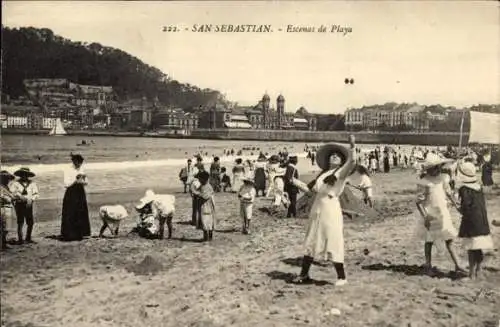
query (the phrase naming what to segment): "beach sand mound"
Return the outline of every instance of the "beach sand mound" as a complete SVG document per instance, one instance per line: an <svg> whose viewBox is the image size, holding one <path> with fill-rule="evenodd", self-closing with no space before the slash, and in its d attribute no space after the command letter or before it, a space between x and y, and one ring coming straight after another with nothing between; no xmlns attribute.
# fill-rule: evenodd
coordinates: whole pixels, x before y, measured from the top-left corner
<svg viewBox="0 0 500 327"><path fill-rule="evenodd" d="M150 255L146 255L146 256L140 263L129 265L126 269L127 271L135 274L136 275L154 275L161 271L165 269L163 265Z"/></svg>

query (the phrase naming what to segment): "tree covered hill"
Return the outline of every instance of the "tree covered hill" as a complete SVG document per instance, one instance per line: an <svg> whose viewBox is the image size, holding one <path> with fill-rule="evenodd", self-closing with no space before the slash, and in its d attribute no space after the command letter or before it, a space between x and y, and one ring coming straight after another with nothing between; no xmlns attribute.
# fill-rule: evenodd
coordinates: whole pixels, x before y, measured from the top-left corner
<svg viewBox="0 0 500 327"><path fill-rule="evenodd" d="M24 79L39 78L65 78L80 84L93 85L105 85L113 87L120 99L125 100L146 97L151 100L157 97L161 104L170 105L192 110L200 106L211 105L217 102L228 102L218 90L204 89L188 84L184 84L170 78L157 68L148 65L137 58L121 50L101 45L97 43L89 43L74 42L54 34L50 29L41 29L30 27L15 29L2 26L3 67L2 72L2 93L15 98L26 93L22 83Z"/></svg>

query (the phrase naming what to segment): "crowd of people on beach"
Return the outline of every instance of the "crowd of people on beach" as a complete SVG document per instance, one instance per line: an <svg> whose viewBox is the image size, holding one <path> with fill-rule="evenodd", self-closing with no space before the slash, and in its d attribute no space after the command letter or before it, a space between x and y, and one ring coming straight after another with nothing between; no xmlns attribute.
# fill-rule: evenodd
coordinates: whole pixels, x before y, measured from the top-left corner
<svg viewBox="0 0 500 327"><path fill-rule="evenodd" d="M417 236L424 241L425 269L431 276L435 271L432 265L432 247L437 242L444 242L458 273L464 273L453 247L453 242L457 237L465 239L469 262L469 277L477 278L484 256L483 251L492 249L493 245L484 194L493 185L491 152L477 152L457 153L451 146L444 150L415 147L406 152L399 147L376 147L371 151L362 151L351 135L348 146L333 144L305 147L306 158L320 169L318 176L307 184L300 180L298 165L299 156L284 150L274 154L260 152L255 160L236 157L230 174L216 155L207 168L201 155L188 160L178 175L185 193L191 197L191 224L203 233L203 242L213 241L217 217L217 193L232 192L239 203L239 212L243 234L251 234L254 205L258 197L271 198L267 213L276 214L285 208L287 218L297 218L297 201L301 194L310 202L305 240L305 252L300 273L293 282L300 283L310 282L309 270L315 257L332 261L338 277L337 287L347 283L344 265L344 244L343 221L346 212L341 198L347 185L361 191L363 203L370 208L374 208L372 175L380 172L389 173L392 168L412 168L419 173L415 202L417 210ZM17 221L17 239L14 244L33 243L32 235L34 223L33 204L39 197L38 185L33 180L35 174L28 168L22 168L11 174L3 169L1 173L1 190L2 250L8 248L7 233L14 229L12 222ZM84 158L79 154L71 154L71 165L64 172L65 193L63 199L60 241L81 241L91 235L90 221L85 189L89 181L83 166ZM176 196L169 194L157 194L148 189L136 206L137 226L131 231L145 238L164 238L166 224L168 230L167 237L172 238ZM119 233L120 222L130 216L122 204L104 205L99 210L102 226L98 234L102 237L107 228L116 237ZM455 230L448 206L449 201L462 217L459 231ZM481 179L476 178L478 167L481 171ZM22 230L26 222L27 228L25 238ZM224 151L224 155L231 155L235 152Z"/></svg>

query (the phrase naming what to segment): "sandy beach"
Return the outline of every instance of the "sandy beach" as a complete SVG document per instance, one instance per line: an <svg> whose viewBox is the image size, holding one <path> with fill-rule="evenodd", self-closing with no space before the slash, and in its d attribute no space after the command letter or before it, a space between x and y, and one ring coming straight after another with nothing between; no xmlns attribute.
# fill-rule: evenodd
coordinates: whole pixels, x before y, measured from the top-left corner
<svg viewBox="0 0 500 327"><path fill-rule="evenodd" d="M62 243L51 238L59 232L60 200L44 200L38 203L35 239L39 243L32 245L16 246L2 255L2 326L167 326L217 327L224 326L442 326L497 326L500 319L500 255L496 249L487 255L482 278L477 281L464 281L449 273L453 266L443 246L435 250L434 263L442 272L436 279L423 275L420 266L424 262L423 243L414 237L414 172L396 169L389 174L378 174L373 177L376 208L382 215L380 219L367 221L362 218L346 222L346 268L349 284L341 288L333 286L336 279L333 267L319 262L311 268L314 285L294 285L289 283L290 278L299 272L306 219L289 219L270 217L255 209L254 232L250 235L242 235L236 195L229 193L217 193L217 224L213 243L200 243L201 233L188 224L191 211L189 196L181 193L181 185L167 185L162 188L153 188L158 192L172 192L178 197L172 240L146 240L126 235L135 226L135 216L129 217L122 225L119 237L100 239L93 237L82 242ZM93 235L97 235L101 224L96 211L99 205L121 203L131 212L134 204L145 190L142 185L117 192L93 193L89 197ZM487 196L489 220L500 219L500 189L495 189ZM457 239L458 252L463 267L467 266L466 252ZM500 242L500 228L492 226L492 233L497 249ZM255 208L269 205L270 199L258 198ZM312 169L307 167L302 175L305 180L311 178Z"/></svg>

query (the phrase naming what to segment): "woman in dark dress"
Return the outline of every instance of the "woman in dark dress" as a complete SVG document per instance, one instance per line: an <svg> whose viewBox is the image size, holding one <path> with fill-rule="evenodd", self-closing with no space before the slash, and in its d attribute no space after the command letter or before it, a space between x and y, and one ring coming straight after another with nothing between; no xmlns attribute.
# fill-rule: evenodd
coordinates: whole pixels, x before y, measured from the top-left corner
<svg viewBox="0 0 500 327"><path fill-rule="evenodd" d="M259 191L261 191L263 196L265 195L266 191L266 175L265 171L267 160L266 156L262 153L260 153L260 154L255 165L255 167L254 182L257 196L259 195Z"/></svg>
<svg viewBox="0 0 500 327"><path fill-rule="evenodd" d="M61 239L64 241L78 241L91 235L89 216L85 190L84 186L87 185L87 180L85 172L83 171L82 166L84 160L81 155L73 155L72 153L71 158L73 165L64 172L64 182L66 189L63 200L61 231Z"/></svg>
<svg viewBox="0 0 500 327"><path fill-rule="evenodd" d="M215 192L220 192L221 188L221 169L219 157L214 157L213 163L211 164L210 169L210 183L212 187Z"/></svg>
<svg viewBox="0 0 500 327"><path fill-rule="evenodd" d="M390 171L389 152L384 152L384 156L383 161L384 171L385 173L389 173Z"/></svg>
<svg viewBox="0 0 500 327"><path fill-rule="evenodd" d="M487 187L487 188L493 185L494 184L492 176L493 172L493 167L491 163L490 156L491 155L486 155L483 157L483 161L481 178L483 186Z"/></svg>

